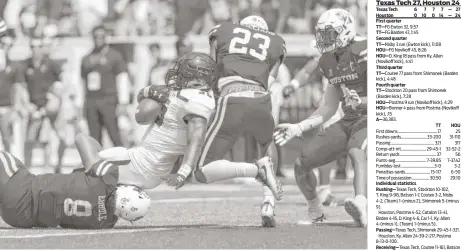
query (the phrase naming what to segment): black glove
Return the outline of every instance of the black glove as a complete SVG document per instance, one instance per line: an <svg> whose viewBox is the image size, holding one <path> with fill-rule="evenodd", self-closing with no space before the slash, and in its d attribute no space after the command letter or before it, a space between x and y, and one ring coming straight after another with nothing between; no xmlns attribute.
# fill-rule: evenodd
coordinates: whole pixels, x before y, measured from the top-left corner
<svg viewBox="0 0 461 250"><path fill-rule="evenodd" d="M165 86L150 85L141 89L138 93L137 97L138 103L144 99L149 98L159 102L163 104L168 100L169 94L169 89Z"/></svg>

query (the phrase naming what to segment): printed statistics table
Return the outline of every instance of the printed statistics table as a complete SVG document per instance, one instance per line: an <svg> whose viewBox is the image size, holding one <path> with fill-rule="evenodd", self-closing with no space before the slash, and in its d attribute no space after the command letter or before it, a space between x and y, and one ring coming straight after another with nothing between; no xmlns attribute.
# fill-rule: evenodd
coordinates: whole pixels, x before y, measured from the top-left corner
<svg viewBox="0 0 461 250"><path fill-rule="evenodd" d="M459 201L461 194L461 113L460 109L461 97L461 36L458 30L461 25L461 6L458 0L440 1L413 0L409 1L378 1L369 1L370 5L369 27L370 69L369 93L372 98L369 116L370 149L369 200L369 249L461 249L461 205Z"/></svg>

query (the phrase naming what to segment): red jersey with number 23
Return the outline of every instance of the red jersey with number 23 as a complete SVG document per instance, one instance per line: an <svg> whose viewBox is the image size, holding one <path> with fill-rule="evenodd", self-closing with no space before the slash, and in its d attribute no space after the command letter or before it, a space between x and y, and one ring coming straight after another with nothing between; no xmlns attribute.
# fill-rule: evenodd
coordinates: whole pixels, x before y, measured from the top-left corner
<svg viewBox="0 0 461 250"><path fill-rule="evenodd" d="M284 59L286 52L285 42L282 37L270 31L240 25L227 22L214 27L209 34L210 41L217 40L216 54L216 59L221 80L226 77L238 76L244 79L258 83L268 89L268 77L273 66L280 60ZM223 84L219 83L218 89L221 89Z"/></svg>

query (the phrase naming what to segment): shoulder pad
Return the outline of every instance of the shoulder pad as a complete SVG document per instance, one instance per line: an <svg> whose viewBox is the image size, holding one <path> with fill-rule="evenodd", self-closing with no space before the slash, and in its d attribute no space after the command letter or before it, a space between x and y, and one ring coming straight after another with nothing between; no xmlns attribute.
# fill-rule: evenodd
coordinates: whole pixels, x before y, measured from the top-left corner
<svg viewBox="0 0 461 250"><path fill-rule="evenodd" d="M367 40L365 39L363 40L356 40L351 46L351 50L353 54L358 55L363 54L364 51L367 52Z"/></svg>
<svg viewBox="0 0 461 250"><path fill-rule="evenodd" d="M212 91L207 92L195 89L185 89L178 92L178 98L184 101L184 112L183 116L190 114L198 115L203 117L209 121L214 111L215 107L215 101L213 97Z"/></svg>

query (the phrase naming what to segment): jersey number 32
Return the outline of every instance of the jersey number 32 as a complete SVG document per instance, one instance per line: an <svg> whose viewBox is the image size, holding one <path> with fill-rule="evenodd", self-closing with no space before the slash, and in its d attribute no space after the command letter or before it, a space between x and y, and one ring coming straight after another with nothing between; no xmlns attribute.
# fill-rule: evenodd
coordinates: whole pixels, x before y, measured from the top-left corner
<svg viewBox="0 0 461 250"><path fill-rule="evenodd" d="M268 54L267 50L270 46L270 41L271 43L270 37L260 33L253 33L247 29L239 28L234 28L233 33L239 35L233 38L230 42L229 53L248 54L262 61L266 60ZM248 44L253 40L258 40L258 49L248 48Z"/></svg>

